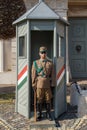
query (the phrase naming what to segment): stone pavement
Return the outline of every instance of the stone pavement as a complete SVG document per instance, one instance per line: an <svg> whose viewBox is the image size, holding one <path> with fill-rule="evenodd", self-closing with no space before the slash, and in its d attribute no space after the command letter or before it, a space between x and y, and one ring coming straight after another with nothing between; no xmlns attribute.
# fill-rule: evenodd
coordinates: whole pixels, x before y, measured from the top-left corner
<svg viewBox="0 0 87 130"><path fill-rule="evenodd" d="M67 112L60 116L59 119L60 127L55 127L55 122L53 121L44 120L40 122L35 123L27 119L23 116L19 114L14 112L15 108L15 107L14 103L8 103L10 104L6 103L8 104L0 104L0 130L87 130L87 115L82 118L77 118L76 115L76 108L71 108L71 106L68 106L68 108L69 108Z"/></svg>
<svg viewBox="0 0 87 130"><path fill-rule="evenodd" d="M87 130L87 115L86 115L82 118L77 118L77 108L75 107L71 107L68 101L67 108L67 112L63 114L60 116L58 121L60 125L60 127L55 127L55 121L51 121L45 120L35 123L36 122L31 121L23 116L15 112L15 105L14 98L11 102L7 103L2 102L2 104L0 101L0 130ZM2 89L1 88L0 91L2 90L3 93L5 93L6 88ZM9 87L8 91L11 92L12 90L13 89L13 93L14 92L14 88L10 89ZM69 99L69 94L68 97Z"/></svg>

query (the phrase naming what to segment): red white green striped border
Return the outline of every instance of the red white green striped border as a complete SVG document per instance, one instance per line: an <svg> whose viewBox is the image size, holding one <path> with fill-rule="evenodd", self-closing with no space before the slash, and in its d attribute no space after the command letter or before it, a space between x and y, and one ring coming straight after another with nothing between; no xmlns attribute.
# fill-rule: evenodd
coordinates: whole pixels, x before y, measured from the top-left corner
<svg viewBox="0 0 87 130"><path fill-rule="evenodd" d="M58 86L62 79L65 73L65 65L63 65L61 69L59 71L57 75L57 86Z"/></svg>
<svg viewBox="0 0 87 130"><path fill-rule="evenodd" d="M21 71L18 75L18 89L19 89L26 83L27 79L27 75L28 71L27 72L28 69L27 64Z"/></svg>

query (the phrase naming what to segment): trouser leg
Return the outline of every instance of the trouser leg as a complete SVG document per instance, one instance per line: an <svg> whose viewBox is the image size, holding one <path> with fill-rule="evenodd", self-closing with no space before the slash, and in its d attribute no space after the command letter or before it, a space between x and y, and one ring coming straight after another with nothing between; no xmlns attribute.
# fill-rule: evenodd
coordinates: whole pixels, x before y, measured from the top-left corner
<svg viewBox="0 0 87 130"><path fill-rule="evenodd" d="M46 88L45 90L45 94L46 106L46 117L49 119L47 120L52 120L51 113L51 100L52 96L51 89L50 88Z"/></svg>
<svg viewBox="0 0 87 130"><path fill-rule="evenodd" d="M47 119L51 121L52 120L51 111L51 107L50 103L46 103L46 111L47 109L46 114Z"/></svg>
<svg viewBox="0 0 87 130"><path fill-rule="evenodd" d="M38 115L37 120L41 120L42 116L42 103L38 103L37 105L38 111Z"/></svg>
<svg viewBox="0 0 87 130"><path fill-rule="evenodd" d="M37 120L41 120L42 116L42 106L44 94L44 90L41 88L37 88L37 106L38 112L38 116Z"/></svg>

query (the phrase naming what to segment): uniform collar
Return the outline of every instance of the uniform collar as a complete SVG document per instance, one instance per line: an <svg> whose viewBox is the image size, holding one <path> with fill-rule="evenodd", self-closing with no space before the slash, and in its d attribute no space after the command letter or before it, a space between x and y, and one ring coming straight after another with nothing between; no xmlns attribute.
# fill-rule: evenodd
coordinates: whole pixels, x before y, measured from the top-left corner
<svg viewBox="0 0 87 130"><path fill-rule="evenodd" d="M41 62L47 62L47 59L40 59Z"/></svg>

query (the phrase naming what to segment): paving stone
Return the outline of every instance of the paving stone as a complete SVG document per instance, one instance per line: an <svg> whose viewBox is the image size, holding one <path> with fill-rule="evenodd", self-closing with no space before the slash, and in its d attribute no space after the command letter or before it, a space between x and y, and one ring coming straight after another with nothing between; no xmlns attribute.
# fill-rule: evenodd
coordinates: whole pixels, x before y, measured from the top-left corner
<svg viewBox="0 0 87 130"><path fill-rule="evenodd" d="M57 128L57 130L62 130L62 128Z"/></svg>
<svg viewBox="0 0 87 130"><path fill-rule="evenodd" d="M62 126L62 130L66 130L66 125L64 123Z"/></svg>
<svg viewBox="0 0 87 130"><path fill-rule="evenodd" d="M36 130L36 128L32 128L31 130Z"/></svg>
<svg viewBox="0 0 87 130"><path fill-rule="evenodd" d="M59 129L55 127L54 126L53 130L61 130Z"/></svg>
<svg viewBox="0 0 87 130"><path fill-rule="evenodd" d="M23 116L17 113L15 113L15 104L13 103L11 104L0 104L0 130L87 130L87 115L86 115L82 118L77 118L76 114L77 111L75 107L71 107L68 103L68 108L67 112L60 116L58 121L59 121L61 127L56 128L55 126L55 122L53 122L53 124L51 126L49 125L50 123L48 120L47 123L48 124L46 128L46 125L38 127L37 126L33 127L30 127L30 125L32 121L31 121L27 119ZM5 123L4 121L5 119ZM41 125L41 122L40 123Z"/></svg>
<svg viewBox="0 0 87 130"><path fill-rule="evenodd" d="M51 127L48 127L48 130L53 130L55 128Z"/></svg>

